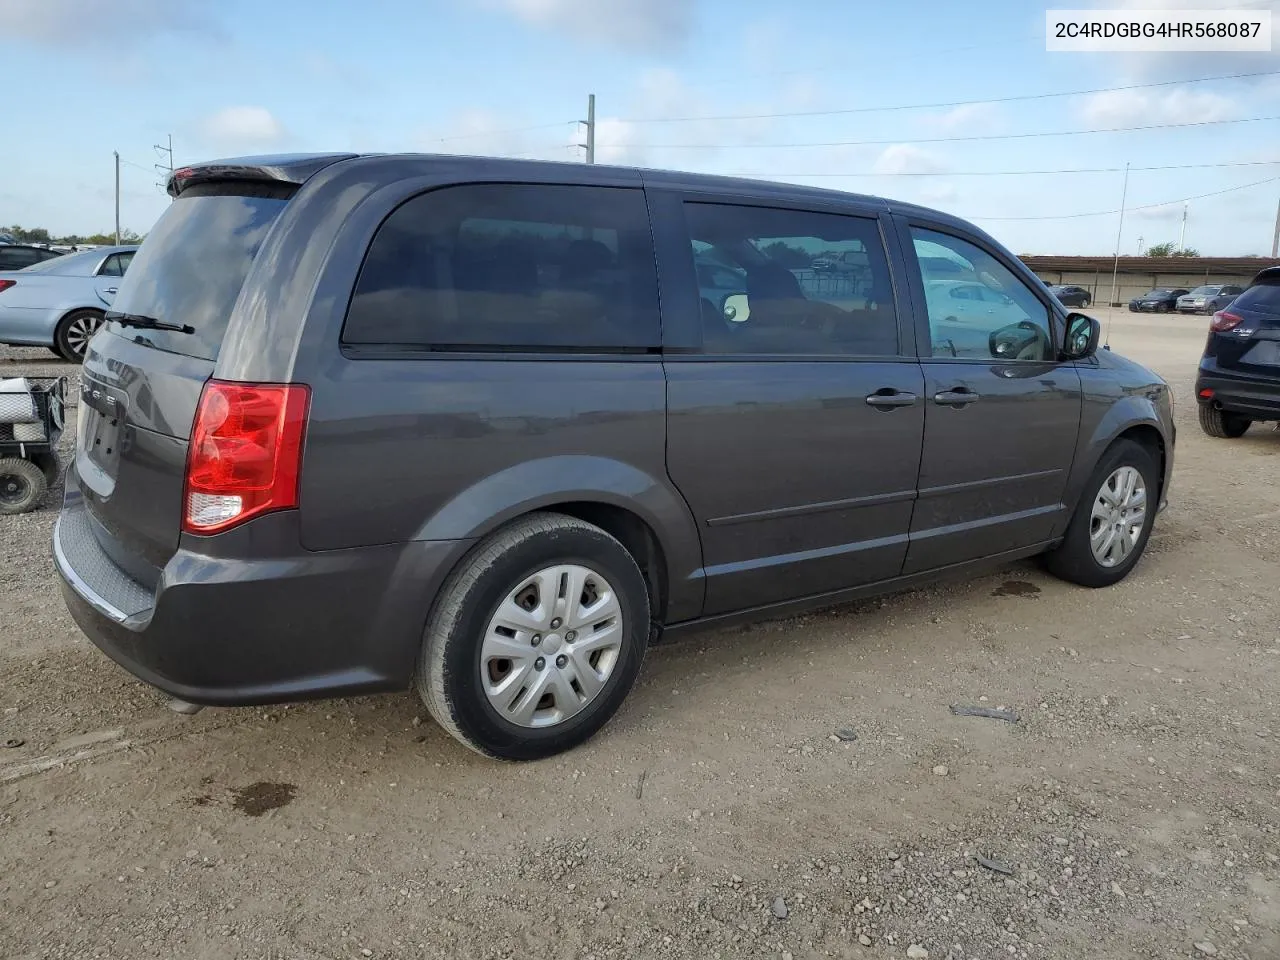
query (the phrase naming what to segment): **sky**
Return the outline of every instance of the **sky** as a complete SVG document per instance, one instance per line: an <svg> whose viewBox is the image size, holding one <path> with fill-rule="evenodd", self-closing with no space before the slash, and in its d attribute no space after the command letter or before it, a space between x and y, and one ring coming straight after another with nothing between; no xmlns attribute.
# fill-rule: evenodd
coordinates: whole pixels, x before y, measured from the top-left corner
<svg viewBox="0 0 1280 960"><path fill-rule="evenodd" d="M113 228L114 150L121 154L121 226L145 233L168 204L152 165L168 160L153 148L172 135L174 164L225 157L296 151L418 151L521 156L580 163L588 92L597 97L597 162L751 176L889 197L931 206L974 221L1018 253L1107 255L1115 251L1126 162L1131 164L1120 252L1178 239L1186 197L1186 244L1207 255L1268 254L1280 191L1280 34L1269 53L1046 53L1044 5L1021 0L798 3L752 0L284 0L0 0L0 66L9 88L0 133L0 223L47 227L54 234L108 232ZM1056 6L1270 9L1280 32L1280 0L1074 0ZM1272 73L1192 83L1168 81ZM1039 134L1101 129L1112 131L1064 136Z"/></svg>

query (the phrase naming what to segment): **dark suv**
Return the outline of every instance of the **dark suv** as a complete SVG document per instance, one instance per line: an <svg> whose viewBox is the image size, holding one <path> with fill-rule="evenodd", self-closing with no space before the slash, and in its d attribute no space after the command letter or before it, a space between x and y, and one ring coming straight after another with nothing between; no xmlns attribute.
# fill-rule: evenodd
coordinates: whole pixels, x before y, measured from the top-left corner
<svg viewBox="0 0 1280 960"><path fill-rule="evenodd" d="M1249 287L1237 296L1229 306L1214 315L1196 381L1196 391L1200 424L1208 435L1219 438L1236 438L1242 436L1254 421L1280 421L1280 267L1270 267L1258 273Z"/></svg>
<svg viewBox="0 0 1280 960"><path fill-rule="evenodd" d="M1064 310L1017 258L967 222L907 204L814 189L636 169L459 157L330 155L225 161L176 171L168 188L175 199L143 244L84 362L79 437L53 545L69 609L91 640L133 673L185 702L232 705L415 688L441 725L478 752L506 758L539 758L583 741L609 719L633 685L650 641L704 625L789 614L1044 552L1051 570L1076 583L1099 587L1124 578L1140 557L1171 478L1174 436L1169 390L1158 376L1097 346L1098 322ZM946 293L961 281L991 292L962 310ZM816 258L861 265L848 275L813 270ZM709 263L742 281L721 287L700 274Z"/></svg>

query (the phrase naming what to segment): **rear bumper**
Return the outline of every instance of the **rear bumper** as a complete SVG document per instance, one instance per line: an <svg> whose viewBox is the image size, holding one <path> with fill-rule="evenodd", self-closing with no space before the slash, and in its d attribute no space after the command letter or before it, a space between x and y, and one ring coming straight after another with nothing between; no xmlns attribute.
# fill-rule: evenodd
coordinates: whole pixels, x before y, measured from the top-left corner
<svg viewBox="0 0 1280 960"><path fill-rule="evenodd" d="M186 538L164 569L154 591L127 577L101 549L85 516L84 503L72 482L54 533L54 557L67 607L78 625L97 647L134 675L172 696L201 705L262 704L403 689L411 682L431 601L448 571L470 542L432 541L310 553L297 547L297 513L286 512L258 518L240 530L255 544L254 559L198 554L201 538ZM277 549L291 541L292 552Z"/></svg>
<svg viewBox="0 0 1280 960"><path fill-rule="evenodd" d="M1280 420L1280 378L1274 379L1248 375L1220 369L1212 359L1208 358L1202 362L1196 381L1195 390L1198 402L1214 404L1229 412L1260 420ZM1212 398L1204 398L1199 395L1206 389L1214 391Z"/></svg>

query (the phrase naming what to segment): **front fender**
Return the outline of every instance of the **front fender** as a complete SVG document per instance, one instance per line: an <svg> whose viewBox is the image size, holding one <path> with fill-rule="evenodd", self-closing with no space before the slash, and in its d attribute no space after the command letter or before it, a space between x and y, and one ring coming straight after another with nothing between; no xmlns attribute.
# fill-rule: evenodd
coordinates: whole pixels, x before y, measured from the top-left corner
<svg viewBox="0 0 1280 960"><path fill-rule="evenodd" d="M668 582L667 618L672 622L697 616L701 611L704 587L700 540L695 522L683 499L670 485L629 464L606 458L582 455L563 455L518 463L481 480L451 498L417 530L414 540L466 540L483 537L512 519L529 512L571 502L585 502L612 505L631 512L645 522L655 535L666 559Z"/></svg>
<svg viewBox="0 0 1280 960"><path fill-rule="evenodd" d="M1076 504L1085 492L1084 488L1103 454L1119 436L1136 427L1150 427L1160 435L1164 452L1162 495L1168 490L1173 461L1173 444L1172 421L1163 407L1167 400L1162 400L1162 390L1153 388L1129 393L1116 399L1101 397L1085 397L1080 435L1070 477L1064 493L1064 502L1069 508L1054 535L1063 533Z"/></svg>

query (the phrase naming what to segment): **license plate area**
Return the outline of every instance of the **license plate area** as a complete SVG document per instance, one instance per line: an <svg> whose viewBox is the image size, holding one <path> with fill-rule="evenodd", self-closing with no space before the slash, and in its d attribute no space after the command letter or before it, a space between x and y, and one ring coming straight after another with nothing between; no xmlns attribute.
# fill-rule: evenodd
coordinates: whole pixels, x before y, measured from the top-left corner
<svg viewBox="0 0 1280 960"><path fill-rule="evenodd" d="M109 390L94 384L86 383L82 389L77 438L80 454L105 478L113 479L117 476L123 444L126 434L123 424L124 414L124 403Z"/></svg>

